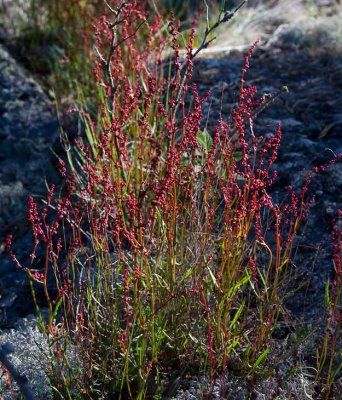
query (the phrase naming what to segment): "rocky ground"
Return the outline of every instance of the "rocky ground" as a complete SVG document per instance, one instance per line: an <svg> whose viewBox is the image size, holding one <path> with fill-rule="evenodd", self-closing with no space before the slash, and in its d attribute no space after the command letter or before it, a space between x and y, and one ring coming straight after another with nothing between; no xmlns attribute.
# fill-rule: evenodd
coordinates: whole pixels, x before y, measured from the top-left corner
<svg viewBox="0 0 342 400"><path fill-rule="evenodd" d="M41 340L31 316L26 317L34 311L25 275L17 271L5 253L4 237L11 231L17 239L16 252L23 263L30 249L29 228L26 219L26 203L29 193L38 197L45 192L45 180L49 182L58 181L54 165L57 160L50 148L58 149L58 123L55 116L54 108L38 83L19 65L8 51L4 37L0 35L0 126L0 342L14 342L17 348L13 360L29 377L40 398L46 398L42 375L35 366L33 340ZM299 188L311 167L324 163L342 150L342 50L332 40L330 34L338 19L332 14L329 25L326 19L307 30L296 24L281 24L270 34L264 34L261 44L253 57L247 77L248 84L256 85L260 93L272 96L279 93L275 100L257 119L255 129L261 133L273 132L278 122L282 123L283 139L277 164L278 176L274 189L274 195L280 197L283 193L283 188L290 185ZM342 209L342 163L340 162L315 178L311 189L316 201L304 230L298 241L298 254L295 262L297 267L293 282L294 287L304 281L305 287L287 302L288 309L292 312L292 316L310 329L320 326L325 315L324 306L324 289L327 278L332 276L331 245L329 234L329 224L338 209ZM212 121L221 113L227 119L236 97L243 58L240 49L236 50L221 45L208 50L197 62L195 68L195 80L203 92L209 89L213 92L210 108ZM310 378L306 368L313 360L315 350L312 343L295 349L295 353L279 364L278 374L291 369L295 362L304 368L286 381L277 397L275 379L262 384L254 395L255 399L310 399ZM198 378L190 380L183 379L175 387L178 399L196 400L205 382ZM248 398L247 385L229 377L227 384L235 394L234 400ZM285 342L284 337L280 337L279 346ZM325 24L332 29L326 31Z"/></svg>
<svg viewBox="0 0 342 400"><path fill-rule="evenodd" d="M16 319L23 316L32 311L32 304L27 287L26 277L24 273L15 270L12 263L5 254L4 239L10 231L17 239L17 248L19 256L25 265L25 257L31 242L28 233L27 210L27 199L30 194L37 198L46 192L46 182L56 181L57 175L53 166L56 161L51 148L57 148L59 127L55 115L53 104L49 102L40 85L23 69L0 43L0 170L0 231L1 243L0 254L1 258L0 267L1 278L0 287L0 327L4 328L12 326Z"/></svg>

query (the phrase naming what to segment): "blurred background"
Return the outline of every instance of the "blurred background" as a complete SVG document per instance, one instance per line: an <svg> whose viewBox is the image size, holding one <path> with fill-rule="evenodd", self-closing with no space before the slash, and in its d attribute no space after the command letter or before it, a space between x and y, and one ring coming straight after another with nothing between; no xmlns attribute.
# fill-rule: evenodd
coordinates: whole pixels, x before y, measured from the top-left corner
<svg viewBox="0 0 342 400"><path fill-rule="evenodd" d="M98 17L106 12L106 6L102 0L0 0L0 39L23 65L38 76L38 79L59 94L65 96L75 89L75 80L81 83L86 94L89 77L92 46L92 24ZM322 50L334 52L341 52L342 45L341 0L248 0L238 12L238 17L232 19L229 23L221 25L216 33L217 39L213 45L217 47L226 48L250 45L259 37L262 44L284 41L294 50L304 47L309 51L318 52ZM206 14L208 9L209 22L214 23L221 10L232 11L241 4L242 0L147 0L147 5L151 10L167 15L172 9L181 21L181 30L187 32L194 17L199 18L198 33L198 41L206 26Z"/></svg>

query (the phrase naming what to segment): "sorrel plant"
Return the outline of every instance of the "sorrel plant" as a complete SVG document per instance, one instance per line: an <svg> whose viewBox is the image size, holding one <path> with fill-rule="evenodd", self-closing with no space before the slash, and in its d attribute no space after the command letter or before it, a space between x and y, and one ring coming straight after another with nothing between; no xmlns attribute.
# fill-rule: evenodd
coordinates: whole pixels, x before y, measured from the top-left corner
<svg viewBox="0 0 342 400"><path fill-rule="evenodd" d="M102 101L96 121L80 107L71 111L79 113L85 126L86 140L77 140L69 170L61 159L60 170L66 182L62 195L56 196L55 187L51 184L43 210L39 209L32 197L29 201L29 219L32 226L34 246L29 263L21 263L12 255L18 267L27 270L34 297L37 286L42 288L48 307L48 319L44 318L36 300L41 330L45 333L49 345L46 353L49 364L47 371L56 398L73 399L145 398L151 396L160 397L170 382L168 376L172 370L197 372L208 376L210 384L206 393L210 398L215 378L222 376L222 396L227 395L224 384L232 359L242 376L263 375L271 345L270 339L281 311L286 290L284 282L292 267L291 261L294 239L309 208L308 187L317 168L310 173L300 193L291 190L287 200L277 205L268 191L277 176L274 167L281 138L281 126L275 127L275 134L266 136L254 130L254 120L265 106L265 97L258 96L256 87L246 87L245 78L257 41L253 45L244 58L237 104L227 121L220 119L211 133L203 127L203 105L211 94L201 96L192 76L195 57L199 52L192 48L196 30L192 28L182 58L178 25L171 14L166 37L161 16L151 20L140 1L110 3L110 17L103 17L94 25L97 56L94 71ZM208 46L213 28L208 26L200 48ZM228 21L234 13L223 12L219 15L218 24Z"/></svg>

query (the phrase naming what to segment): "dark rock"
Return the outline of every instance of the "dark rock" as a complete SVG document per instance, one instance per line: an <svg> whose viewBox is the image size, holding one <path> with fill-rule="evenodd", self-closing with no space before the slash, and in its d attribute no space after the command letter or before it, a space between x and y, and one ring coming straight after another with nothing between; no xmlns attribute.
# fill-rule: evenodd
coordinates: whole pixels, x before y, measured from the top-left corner
<svg viewBox="0 0 342 400"><path fill-rule="evenodd" d="M54 113L54 109L40 87L10 55L6 49L0 45L0 237L2 242L8 233L13 233L16 240L20 240L20 244L15 244L15 249L18 259L25 261L30 251L32 244L28 231L27 212L27 199L29 195L44 196L46 192L46 182L57 182L58 176L53 166L55 158L52 154L51 147L57 147L58 131L58 123ZM0 255L1 282L0 289L0 326L10 326L18 316L22 317L32 310L33 304L31 300L27 300L30 296L25 273L16 270L4 251Z"/></svg>
<svg viewBox="0 0 342 400"><path fill-rule="evenodd" d="M44 182L45 178L49 182L56 179L56 174L52 165L51 147L58 138L58 124L54 114L53 107L48 105L48 100L39 85L28 76L3 47L0 47L0 102L2 111L0 117L0 206L0 235L9 230L9 226L17 224L24 220L26 215L26 199L29 194L42 194L46 191Z"/></svg>

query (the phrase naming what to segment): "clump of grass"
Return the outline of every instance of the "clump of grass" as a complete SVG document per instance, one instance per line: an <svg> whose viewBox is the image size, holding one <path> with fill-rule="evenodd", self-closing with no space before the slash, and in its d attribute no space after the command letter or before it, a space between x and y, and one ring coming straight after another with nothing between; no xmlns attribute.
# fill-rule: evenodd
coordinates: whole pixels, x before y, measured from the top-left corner
<svg viewBox="0 0 342 400"><path fill-rule="evenodd" d="M254 120L265 106L265 98L258 95L256 87L246 87L245 78L257 41L248 52L243 63L238 100L229 121L218 120L212 133L204 128L202 107L211 94L201 97L192 79L194 59L198 52L193 47L196 31L191 28L183 59L180 55L178 24L172 14L168 23L168 37L164 35L163 18L148 18L143 2L111 2L109 14L99 19L95 26L96 48L95 78L102 101L96 121L83 109L71 110L80 114L85 127L86 141L77 140L69 172L62 160L59 169L66 183L59 198L51 184L43 209L39 209L33 198L29 198L29 218L35 243L28 261L21 262L11 253L16 264L28 274L40 321L38 326L49 342L46 356L51 365L46 369L55 397L63 399L160 398L170 384L169 373L174 370L208 375L210 384L205 396L211 397L215 378L222 377L222 397L226 396L225 380L232 364L240 377L249 377L252 392L257 377L266 378L272 373L272 365L267 364L269 354L273 351L271 336L283 311L287 277L291 274L294 240L312 202L307 192L313 175L330 164L314 169L308 176L300 193L290 192L287 200L278 205L268 193L276 177L274 166L281 139L281 126L275 127L275 134L267 137L254 130ZM48 307L48 318L43 318L36 294L40 287ZM235 13L224 12L219 15L218 25L229 20ZM163 63L163 55L172 48L168 72ZM200 48L205 48L210 42L208 27Z"/></svg>

